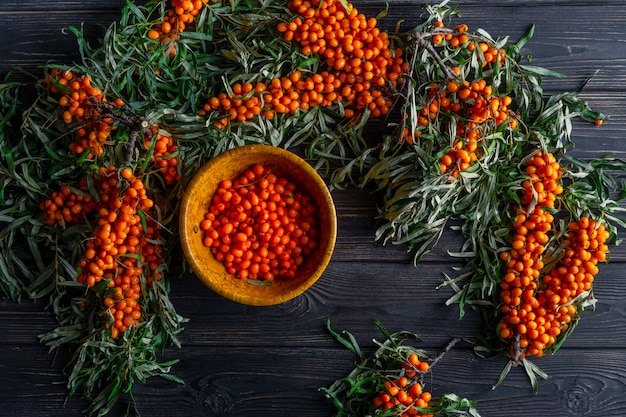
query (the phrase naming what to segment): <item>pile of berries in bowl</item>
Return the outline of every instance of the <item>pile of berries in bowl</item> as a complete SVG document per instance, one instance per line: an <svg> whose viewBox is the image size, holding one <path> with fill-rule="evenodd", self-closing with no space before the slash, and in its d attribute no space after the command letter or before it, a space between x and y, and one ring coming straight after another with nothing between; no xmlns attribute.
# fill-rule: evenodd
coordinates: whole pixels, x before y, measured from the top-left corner
<svg viewBox="0 0 626 417"><path fill-rule="evenodd" d="M337 222L333 200L325 183L312 166L295 154L282 148L257 144L239 147L222 153L203 166L192 179L185 191L181 205L180 228L182 248L193 271L201 281L218 294L235 302L257 306L279 304L301 295L319 279L330 261L336 240Z"/></svg>

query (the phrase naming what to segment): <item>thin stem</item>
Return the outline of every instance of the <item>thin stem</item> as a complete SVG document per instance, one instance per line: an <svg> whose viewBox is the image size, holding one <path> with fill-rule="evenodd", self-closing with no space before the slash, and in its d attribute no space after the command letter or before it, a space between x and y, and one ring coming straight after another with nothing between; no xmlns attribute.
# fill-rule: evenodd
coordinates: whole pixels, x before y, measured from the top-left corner
<svg viewBox="0 0 626 417"><path fill-rule="evenodd" d="M442 28L438 30L443 33L427 32L420 32L416 31L412 33L416 41L418 48L415 48L411 61L411 68L414 68L414 65L417 58L417 54L422 48L429 52L429 54L433 57L444 73L447 80L451 80L457 77L457 76L445 63L435 49L434 45L426 38L431 38L434 34L455 33L451 30L444 31Z"/></svg>
<svg viewBox="0 0 626 417"><path fill-rule="evenodd" d="M457 337L456 337L451 340L437 356L431 361L430 366L431 367L432 367L442 359L456 344L462 340L461 338Z"/></svg>

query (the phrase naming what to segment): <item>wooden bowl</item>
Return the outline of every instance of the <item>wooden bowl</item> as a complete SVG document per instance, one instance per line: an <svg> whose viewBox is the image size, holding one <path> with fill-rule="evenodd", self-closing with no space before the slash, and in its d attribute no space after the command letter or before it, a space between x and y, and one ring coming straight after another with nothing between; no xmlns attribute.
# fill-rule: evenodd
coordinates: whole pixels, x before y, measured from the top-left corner
<svg viewBox="0 0 626 417"><path fill-rule="evenodd" d="M335 209L330 192L322 178L308 163L293 153L277 147L255 144L232 149L217 156L203 166L192 179L185 191L180 210L180 237L184 254L192 269L201 281L219 295L238 303L259 306L275 305L293 299L307 290L319 279L330 261L336 240L337 222ZM270 167L273 172L294 182L299 189L313 199L318 209L319 233L319 242L315 250L309 254L297 271L297 276L292 279L278 277L268 285L259 285L229 274L223 264L214 257L209 248L203 246L203 232L200 228L200 224L209 208L213 196L222 180L234 180L256 164L260 164Z"/></svg>

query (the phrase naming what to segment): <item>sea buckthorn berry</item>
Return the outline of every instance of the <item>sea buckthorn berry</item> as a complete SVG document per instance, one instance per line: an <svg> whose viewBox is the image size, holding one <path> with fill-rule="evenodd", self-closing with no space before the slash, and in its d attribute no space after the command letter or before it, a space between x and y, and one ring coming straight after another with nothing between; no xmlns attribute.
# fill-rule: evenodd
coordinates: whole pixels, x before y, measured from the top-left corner
<svg viewBox="0 0 626 417"><path fill-rule="evenodd" d="M153 137L148 137L144 138L144 149L150 149L153 145L153 140L155 141L150 160L161 173L164 179L167 184L173 184L179 181L181 177L179 171L180 158L177 156L178 147L173 137L160 131L156 124L150 128L153 132Z"/></svg>
<svg viewBox="0 0 626 417"><path fill-rule="evenodd" d="M304 54L318 54L322 63L318 73L306 77L299 71L274 79L260 91L255 88L252 96L231 87L233 94L218 102L215 97L209 98L200 112L201 115L217 114L214 126L224 128L230 122L243 122L259 114L272 118L277 114L294 114L300 110L307 110L318 106L327 107L339 101L344 102L344 117L351 118L366 111L374 118L388 114L392 104L391 91L402 79L408 67L402 56L402 49L392 49L388 34L379 29L375 18L367 19L350 4L347 11L342 0L309 1L291 0L287 7L297 15L291 22L279 22L276 28L285 40L299 43ZM234 114L231 110L234 101L251 106L252 112ZM258 99L263 97L264 109L259 108ZM228 120L223 119L226 114L232 115Z"/></svg>
<svg viewBox="0 0 626 417"><path fill-rule="evenodd" d="M421 361L416 353L411 353L402 365L404 375L394 378L385 379L385 382L381 384L381 390L370 400L373 406L382 410L387 410L394 407L394 415L401 416L433 416L431 414L419 412L416 408L427 408L432 398L431 392L425 390L422 382L424 374L429 370L428 363Z"/></svg>
<svg viewBox="0 0 626 417"><path fill-rule="evenodd" d="M270 168L257 163L243 172L241 176L235 179L226 179L220 183L207 213L199 226L203 231L203 244L209 248L219 261L223 261L229 272L242 279L262 280L271 281L278 278L293 279L296 275L297 270L304 260L317 246L318 229L317 208L311 199L299 190L296 185L287 178L274 174Z"/></svg>
<svg viewBox="0 0 626 417"><path fill-rule="evenodd" d="M584 217L569 224L562 257L551 270L541 275L544 265L542 255L549 240L554 216L546 210L554 208L556 199L563 189L558 183L563 171L551 153L536 152L528 161L525 172L531 177L523 182L521 204L514 224L515 234L511 249L501 257L507 263L507 271L500 286L501 312L503 317L500 323L500 337L509 343L509 354L516 360L521 360L529 356L541 357L557 343L559 335L566 331L583 308L571 302L592 288L593 277L598 273L597 263L606 261L608 232L602 224L598 224L595 220Z"/></svg>
<svg viewBox="0 0 626 417"><path fill-rule="evenodd" d="M114 167L100 169L91 187L98 192L98 199L91 199L82 194L76 194L67 186L62 186L59 195L53 196L52 200L58 203L68 201L75 195L74 201L81 201L83 209L90 207L89 211L97 214L98 221L93 233L93 237L85 242L85 254L79 261L77 281L92 289L98 282L107 282L102 296L102 305L105 310L105 326L111 330L111 336L115 338L137 324L143 317L141 299L143 291L151 287L153 281L161 279L162 275L159 269L163 261L163 250L160 244L161 238L158 225L148 214L142 222L139 211L149 214L153 203L144 193L132 193L128 191L143 189L143 183L133 175L132 169L126 168L118 170ZM87 181L82 181L77 188L87 193ZM44 202L42 206L49 211L53 203Z"/></svg>

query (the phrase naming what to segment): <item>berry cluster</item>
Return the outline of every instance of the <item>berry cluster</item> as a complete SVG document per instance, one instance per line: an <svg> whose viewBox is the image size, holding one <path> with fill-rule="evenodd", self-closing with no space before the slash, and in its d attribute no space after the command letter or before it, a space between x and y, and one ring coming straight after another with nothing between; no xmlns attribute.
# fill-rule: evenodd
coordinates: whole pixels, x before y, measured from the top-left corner
<svg viewBox="0 0 626 417"><path fill-rule="evenodd" d="M61 184L59 191L52 192L49 198L40 203L39 208L43 213L45 222L50 225L55 225L63 226L76 223L85 216L90 214L96 207L96 202L88 193L87 182L83 179L75 190L67 184Z"/></svg>
<svg viewBox="0 0 626 417"><path fill-rule="evenodd" d="M385 98L378 102L372 95L372 91L388 92L389 86L395 85L405 72L409 64L403 61L401 49L392 50L388 34L378 28L376 18L368 18L357 10L352 4L338 0L292 0L288 5L289 9L298 15L292 22L279 24L277 28L288 41L293 40L301 44L303 54L316 54L320 56L328 71L341 79L342 86L346 93L342 95L347 102L353 102L356 110L369 108L375 117L388 112L391 102L385 93L378 96Z"/></svg>
<svg viewBox="0 0 626 417"><path fill-rule="evenodd" d="M147 35L150 39L159 40L162 45L171 43L168 49L171 58L177 53L175 42L180 39L180 32L184 32L188 24L192 24L203 8L210 0L171 0L171 7L162 18L164 19L148 31Z"/></svg>
<svg viewBox="0 0 626 417"><path fill-rule="evenodd" d="M87 150L92 154L96 156L102 155L104 151L103 145L109 138L115 127L111 118L102 116L99 104L106 100L101 89L91 85L91 78L85 75L79 76L74 74L70 71L53 68L50 73L45 77L44 81L49 91L57 97L63 121L67 124L79 123L80 127L76 131L76 140L69 147L71 151L81 154ZM123 100L114 100L114 106L123 106Z"/></svg>
<svg viewBox="0 0 626 417"><path fill-rule="evenodd" d="M79 154L89 150L88 158L104 154L104 144L110 139L112 131L116 129L121 120L126 120L127 125L133 121L123 111L124 101L118 97L110 103L103 94L102 90L91 85L91 79L87 76L77 76L70 71L53 68L44 80L49 92L56 96L62 112L61 116L66 124L76 123L76 140L69 145L70 151ZM144 136L144 149L149 149L154 138L155 142L151 160L162 174L167 184L173 184L180 180L178 149L173 137L162 131L156 125L151 127L152 137ZM50 205L51 201L43 203L48 205L45 209L48 213L49 224L60 223L60 215L56 213L57 209L65 204ZM67 197L73 200L79 198L75 193L69 193L62 195L55 195L51 197L59 201ZM67 218L65 222L70 221L70 214L66 213L61 216ZM116 109L120 110L119 114L113 115ZM114 123L114 116L118 119L118 123ZM73 210L80 211L78 207ZM51 222L53 216L57 217Z"/></svg>
<svg viewBox="0 0 626 417"><path fill-rule="evenodd" d="M427 126L430 119L436 118L438 113L442 111L452 117L456 118L456 136L449 150L440 160L440 167L441 171L453 177L457 177L461 172L469 168L480 156L478 143L485 134L487 129L487 124L495 124L496 128L504 122L508 122L508 126L513 129L517 127L514 113L508 107L513 100L508 96L501 97L492 95L492 88L482 79L472 83L466 81L459 83L449 81L443 91L438 92L438 86L434 85L431 89L431 100L429 106L422 108L418 122L419 126Z"/></svg>
<svg viewBox="0 0 626 417"><path fill-rule="evenodd" d="M178 182L181 178L178 168L179 162L178 151L178 147L173 137L159 130L157 125L150 128L154 136L151 138L144 138L144 148L148 149L152 146L153 138L155 139L154 148L152 152L151 160L162 175L166 184L173 184Z"/></svg>
<svg viewBox="0 0 626 417"><path fill-rule="evenodd" d="M303 78L301 71L295 71L288 76L272 79L269 86L264 83L253 84L249 83L241 84L236 82L232 87L232 96L223 92L207 101L200 112L201 116L214 111L227 116L215 121L214 126L221 128L227 126L229 122L242 122L253 118L258 115L271 119L277 114L287 113L294 114L299 109L307 110L317 106L330 106L335 100L341 100L341 81L331 74L324 72Z"/></svg>
<svg viewBox="0 0 626 417"><path fill-rule="evenodd" d="M216 259L224 263L229 273L243 279L257 279L270 281L280 277L292 279L308 254L317 247L317 208L311 199L298 190L295 184L284 177L277 176L268 168L258 164L233 181L224 179L213 198L211 206L200 226L204 233L203 245L210 248Z"/></svg>
<svg viewBox="0 0 626 417"><path fill-rule="evenodd" d="M147 214L154 203L148 197L142 181L134 177L129 167L119 171L114 167L100 168L98 178L94 182L99 192L97 205L93 208L97 216L97 225L94 230L92 238L86 241L84 255L78 262L79 273L77 280L90 288L101 282L106 282L103 299L108 319L104 326L111 329L111 337L116 337L141 319L142 309L140 302L143 291L141 282L143 276L149 287L155 279L160 280L162 275L159 269L162 263L163 250L159 244L160 234L157 224Z"/></svg>
<svg viewBox="0 0 626 417"><path fill-rule="evenodd" d="M379 392L372 401L373 405L378 408L384 410L394 409L394 416L405 417L413 416L432 417L433 413L422 413L420 409L428 408L432 397L431 393L422 389L421 376L429 370L429 363L420 360L417 354L411 353L403 367L406 370L404 375L392 381L384 381L384 389Z"/></svg>
<svg viewBox="0 0 626 417"><path fill-rule="evenodd" d="M484 41L478 41L468 33L469 27L465 24L460 24L454 27L454 31L442 30L438 34L436 29L432 39L433 44L437 46L447 46L451 48L464 48L475 53L479 58L482 67L495 64L502 66L507 57L505 50L501 48L497 49L492 45ZM445 24L441 21L436 21L435 27L441 29L445 28Z"/></svg>
<svg viewBox="0 0 626 417"><path fill-rule="evenodd" d="M222 93L208 99L200 111L201 116L214 112L224 116L213 124L221 128L227 126L229 122L242 122L259 115L272 119L276 113L295 114L299 109L306 110L318 106L327 107L338 101L344 102L345 118L353 118L357 112L367 109L374 118L387 114L392 104L389 92L397 83L407 68L400 49L391 50L388 34L376 27L377 21L373 18L368 19L349 3L347 11L340 0L312 1L293 0L288 5L289 9L299 15L290 22L280 22L276 28L289 41L296 41L301 45L303 54L318 54L322 60L322 71L305 77L299 69L283 77L271 79L268 86L264 83L237 83L232 86L232 94Z"/></svg>
<svg viewBox="0 0 626 417"><path fill-rule="evenodd" d="M227 126L230 121L242 122L250 119L260 114L269 119L274 117L275 112L285 113L291 101L289 93L286 97L282 91L273 93L269 93L265 83L258 83L254 85L250 83L241 84L236 82L232 87L232 94L228 95L227 93L223 92L216 96L210 98L199 112L200 115L205 115L211 112L215 111L219 114L226 116L214 122L214 126L221 128Z"/></svg>
<svg viewBox="0 0 626 417"><path fill-rule="evenodd" d="M522 360L528 356L540 357L556 343L558 336L568 329L570 323L580 311L575 299L591 288L594 276L598 272L597 263L605 260L607 247L605 243L609 236L604 227L585 217L569 225L568 236L564 244L565 254L558 264L542 277L544 266L543 257L555 217L548 211L555 208L555 199L563 190L560 180L562 173L561 167L552 154L538 152L527 161L526 172L530 178L522 182L523 194L517 217L514 223L515 233L510 250L502 253L501 257L506 263L506 273L500 285L501 312L503 317L499 325L499 336L509 342L509 355L516 360Z"/></svg>
<svg viewBox="0 0 626 417"><path fill-rule="evenodd" d="M483 41L478 41L479 37L469 33L467 25L461 24L452 29L445 28L443 22L437 21L431 31L430 53L442 55L441 65L445 65L445 80L430 84L424 96L424 104L420 106L412 131L407 125L401 130L400 138L410 144L417 143L421 136L429 131L430 127L435 125L439 132L449 132L453 127L454 137L447 150L439 159L439 169L453 180L480 158L480 141L503 125L514 130L518 125L517 117L509 107L513 101L511 97L499 94L496 84L489 79L491 72L487 71L495 66L501 66L507 57L505 51ZM477 71L472 67L473 63L472 55L476 55L476 59L481 65L483 71ZM464 58L457 58L455 54L462 54ZM452 58L447 58L448 53Z"/></svg>

